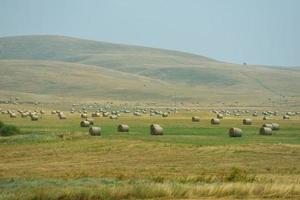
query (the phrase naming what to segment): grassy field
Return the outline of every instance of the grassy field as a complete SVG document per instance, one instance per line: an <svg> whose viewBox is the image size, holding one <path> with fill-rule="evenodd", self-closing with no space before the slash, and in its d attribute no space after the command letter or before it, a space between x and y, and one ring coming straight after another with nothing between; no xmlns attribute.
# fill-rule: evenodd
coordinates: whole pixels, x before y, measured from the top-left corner
<svg viewBox="0 0 300 200"><path fill-rule="evenodd" d="M221 121L221 125L215 126L210 125L210 118L216 115L206 112L182 112L172 114L167 118L144 116L136 117L131 114L123 114L117 121L106 118L95 118L95 126L102 126L102 137L89 136L88 129L79 127L80 118L78 113L67 114L67 120L59 120L56 115L45 114L38 122L20 118L12 119L7 115L0 115L0 120L5 123L17 125L21 130L23 134L0 138L0 199L153 199L291 199L300 199L300 117L296 116L288 120L282 120L282 117L274 117L270 120L263 121L261 116L253 119L253 125L249 126L242 125L242 119L246 116L234 117L227 117ZM275 132L272 136L264 136L258 135L259 127L265 122L276 122L280 124L280 130ZM152 123L159 123L164 129L164 136L150 136L148 127ZM244 132L242 138L230 138L227 131L231 127L241 127ZM116 132L119 123L127 123L130 127L130 132L125 134ZM190 121L193 115L200 116L202 122L196 123Z"/></svg>

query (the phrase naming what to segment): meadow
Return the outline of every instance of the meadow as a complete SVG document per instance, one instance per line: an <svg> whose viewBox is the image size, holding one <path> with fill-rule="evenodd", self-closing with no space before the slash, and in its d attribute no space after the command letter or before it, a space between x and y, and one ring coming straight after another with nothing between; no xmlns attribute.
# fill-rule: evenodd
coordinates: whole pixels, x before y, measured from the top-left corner
<svg viewBox="0 0 300 200"><path fill-rule="evenodd" d="M216 114L206 111L188 112L183 110L176 113L171 113L169 117L154 116L150 118L149 113L139 117L131 114L124 114L118 119L113 120L103 117L95 118L95 126L100 126L102 130L102 136L90 136L87 128L81 128L79 124L80 120L80 114L65 112L67 119L61 120L55 115L51 115L49 110L39 121L32 121L28 118L10 118L9 115L0 114L0 121L15 125L21 129L21 134L0 138L0 199L67 199L91 200L96 199L271 199L300 199L300 116L294 116L287 120L282 120L282 116L274 116L267 120L262 120L262 115L253 118L250 114L239 116L227 116L221 120L221 125L211 125L210 120ZM272 136L263 136L258 134L262 123L275 122L280 124L280 131L274 131ZM150 135L149 126L153 123L160 124L164 129L164 135L160 136ZM240 127L243 131L243 136L239 138L230 138L227 131L232 127ZM130 128L129 133L120 133L116 131L119 124L128 124ZM253 125L242 125L242 120L245 116L253 119ZM191 122L191 116L200 116L200 122Z"/></svg>

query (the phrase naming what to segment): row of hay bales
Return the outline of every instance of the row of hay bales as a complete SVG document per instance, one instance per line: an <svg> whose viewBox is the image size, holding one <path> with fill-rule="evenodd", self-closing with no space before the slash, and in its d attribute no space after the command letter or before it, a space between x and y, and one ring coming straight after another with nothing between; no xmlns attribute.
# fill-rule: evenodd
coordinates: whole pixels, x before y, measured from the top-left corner
<svg viewBox="0 0 300 200"><path fill-rule="evenodd" d="M267 120L272 119L269 117L274 116L278 116L278 112L277 111L273 112L271 111L267 111L269 112L262 112L264 116L263 115L263 120ZM290 119L290 116L298 115L297 114L297 112L293 113L293 115L292 114L288 112L290 114L285 114L281 117L285 120ZM223 114L220 112L215 111L216 114L217 112L217 117L218 119L222 119L224 118L224 114ZM256 112L252 114L253 117L257 117L259 115ZM228 114L225 116L229 116Z"/></svg>
<svg viewBox="0 0 300 200"><path fill-rule="evenodd" d="M218 118L212 118L210 121L212 125L219 125L221 121L222 118L223 120L223 116L222 116L218 114L217 117ZM252 119L248 118L246 118L242 120L242 123L245 125L252 125ZM192 122L200 122L200 117L198 116L193 116L192 118Z"/></svg>
<svg viewBox="0 0 300 200"><path fill-rule="evenodd" d="M168 117L170 113L175 112L176 112L176 109L172 109L168 108L166 109L167 111L165 112L158 110L150 108L150 109L145 108L143 109L136 109L133 111L128 110L124 109L112 111L108 111L105 109L99 109L95 111L92 111L92 117L106 117L115 116L120 117L120 113L127 113L125 114L131 113L135 116L141 116L144 114L150 113L148 114L151 116L157 116ZM78 110L78 113L82 113L87 114L87 110ZM71 110L71 113L75 113L76 111L73 107Z"/></svg>
<svg viewBox="0 0 300 200"><path fill-rule="evenodd" d="M27 117L31 118L32 121L38 121L40 117L41 116L45 114L45 111L42 110L38 111L37 110L33 111L27 110L29 111L21 110L16 110L18 111L12 110L5 110L7 111L2 111L2 114L7 114L11 117L9 118L17 118L17 117L19 114L21 118L27 118Z"/></svg>
<svg viewBox="0 0 300 200"><path fill-rule="evenodd" d="M150 134L153 135L163 135L163 129L160 125L156 124L151 124L150 127ZM89 128L89 131L90 135L95 136L100 136L102 131L101 127L99 127L93 126ZM125 124L119 124L117 127L117 131L120 132L129 132L129 126Z"/></svg>
<svg viewBox="0 0 300 200"><path fill-rule="evenodd" d="M272 135L273 130L274 131L278 131L280 128L279 124L275 123L271 123L273 124L263 124L259 131L259 134L262 135ZM150 127L150 134L153 135L163 135L164 131L162 127L160 125L156 124L151 124ZM243 133L242 129L234 127L229 129L229 136L232 137L242 137ZM94 126L90 127L89 132L92 136L100 136L101 134L101 127L97 127ZM125 124L121 124L117 126L117 131L120 132L129 132L129 126ZM86 121L85 121L81 123L82 128L83 127L89 127L89 123Z"/></svg>
<svg viewBox="0 0 300 200"><path fill-rule="evenodd" d="M259 131L259 134L262 135L272 135L272 131L276 131L280 129L280 128L279 124L275 123L272 123L268 124L263 124ZM232 137L241 137L243 132L240 128L239 128L234 127L229 129L229 136ZM212 118L211 120L211 124L214 125L219 125L220 123L220 119L224 118L219 114L218 113L217 118ZM248 118L246 118L242 120L243 125L252 125L252 119ZM193 116L192 118L192 122L200 122L200 118L197 116Z"/></svg>
<svg viewBox="0 0 300 200"><path fill-rule="evenodd" d="M258 112L260 111L241 110L235 110L229 111L231 110L226 110L222 109L224 110L212 110L211 112L215 113L216 114L221 114L227 116L238 116L246 114L248 114L252 113L253 118L254 117L258 117L259 115L266 116L277 116L281 115L283 116L287 116L292 117L290 116L300 115L300 112L294 112L288 111L290 112L281 113L278 111L264 111Z"/></svg>
<svg viewBox="0 0 300 200"><path fill-rule="evenodd" d="M259 134L262 135L272 135L273 131L278 131L280 128L279 124L275 123L270 123L272 124L263 124L261 128L259 130ZM232 137L242 137L243 132L242 129L233 127L229 129L229 136Z"/></svg>

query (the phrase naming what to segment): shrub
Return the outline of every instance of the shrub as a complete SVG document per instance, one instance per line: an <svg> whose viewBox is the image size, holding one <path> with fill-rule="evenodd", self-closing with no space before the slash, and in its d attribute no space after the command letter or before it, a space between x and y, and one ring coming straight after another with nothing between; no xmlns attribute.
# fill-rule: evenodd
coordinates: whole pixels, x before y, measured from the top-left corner
<svg viewBox="0 0 300 200"><path fill-rule="evenodd" d="M7 125L1 122L0 123L0 136L9 136L17 134L21 133L20 132L20 131L16 126L12 125Z"/></svg>
<svg viewBox="0 0 300 200"><path fill-rule="evenodd" d="M255 180L255 176L254 175L250 175L244 170L239 168L233 167L228 174L225 175L225 181L234 182L239 182L237 181L244 182L253 182Z"/></svg>

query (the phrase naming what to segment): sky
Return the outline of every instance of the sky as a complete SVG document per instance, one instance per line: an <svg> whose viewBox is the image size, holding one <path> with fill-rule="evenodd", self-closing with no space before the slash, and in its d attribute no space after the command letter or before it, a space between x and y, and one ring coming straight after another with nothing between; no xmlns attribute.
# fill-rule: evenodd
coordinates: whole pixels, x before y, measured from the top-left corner
<svg viewBox="0 0 300 200"><path fill-rule="evenodd" d="M130 44L183 51L197 54L232 63L243 63L279 66L300 66L300 0L0 0L0 37L20 35L45 34L62 35L116 43Z"/></svg>

